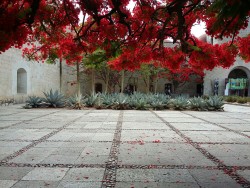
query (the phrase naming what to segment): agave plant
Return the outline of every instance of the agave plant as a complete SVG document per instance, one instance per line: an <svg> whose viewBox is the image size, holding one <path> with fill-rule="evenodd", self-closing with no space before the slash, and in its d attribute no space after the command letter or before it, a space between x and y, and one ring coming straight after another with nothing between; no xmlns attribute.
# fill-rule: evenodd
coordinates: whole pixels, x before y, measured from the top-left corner
<svg viewBox="0 0 250 188"><path fill-rule="evenodd" d="M170 104L171 97L169 95L161 94L156 94L154 95L154 99L151 103L151 106L155 109L157 110L164 109L168 108Z"/></svg>
<svg viewBox="0 0 250 188"><path fill-rule="evenodd" d="M98 94L93 94L89 95L84 101L84 104L88 107L94 107L96 103L98 96Z"/></svg>
<svg viewBox="0 0 250 188"><path fill-rule="evenodd" d="M137 99L132 95L131 95L128 101L128 105L130 108L131 109L135 109L137 101Z"/></svg>
<svg viewBox="0 0 250 188"><path fill-rule="evenodd" d="M96 109L101 109L106 107L103 105L103 101L101 95L102 94L98 94L96 101L94 106L95 106Z"/></svg>
<svg viewBox="0 0 250 188"><path fill-rule="evenodd" d="M203 111L207 110L207 107L206 102L203 98L199 97L196 97L189 99L190 105L189 103L190 109L199 111Z"/></svg>
<svg viewBox="0 0 250 188"><path fill-rule="evenodd" d="M188 99L186 97L178 96L180 97L176 97L175 99L172 99L171 104L173 108L173 109L178 110L183 110L187 108L189 104Z"/></svg>
<svg viewBox="0 0 250 188"><path fill-rule="evenodd" d="M134 94L130 95L128 100L128 104L131 109L135 109L136 107L137 101L142 98L142 94L137 92L134 92Z"/></svg>
<svg viewBox="0 0 250 188"><path fill-rule="evenodd" d="M58 90L57 89L54 93L52 89L48 92L43 92L45 96L45 98L43 99L45 103L48 103L46 104L50 107L55 107L53 108L60 107L64 107L65 105L65 99L63 94L60 94Z"/></svg>
<svg viewBox="0 0 250 188"><path fill-rule="evenodd" d="M102 100L102 105L106 108L111 108L111 107L113 104L115 100L114 96L110 94L101 94L100 96Z"/></svg>
<svg viewBox="0 0 250 188"><path fill-rule="evenodd" d="M210 96L208 100L206 102L208 109L209 110L215 110L222 111L224 107L223 108L224 103L223 101L223 97L221 97L216 95L214 96Z"/></svg>
<svg viewBox="0 0 250 188"><path fill-rule="evenodd" d="M43 99L41 97L33 96L29 96L27 101L26 102L26 107L30 106L32 108L37 108L41 107L43 103Z"/></svg>
<svg viewBox="0 0 250 188"><path fill-rule="evenodd" d="M123 94L118 94L118 96L116 97L114 102L112 106L113 109L122 110L129 109L129 101L128 96L127 96Z"/></svg>
<svg viewBox="0 0 250 188"><path fill-rule="evenodd" d="M149 105L154 101L155 101L155 96L157 95L150 93L146 95L146 100Z"/></svg>
<svg viewBox="0 0 250 188"><path fill-rule="evenodd" d="M137 99L135 102L135 109L138 110L146 110L148 106L147 103L146 99L144 98L139 98L141 99Z"/></svg>
<svg viewBox="0 0 250 188"><path fill-rule="evenodd" d="M165 105L164 102L158 99L156 99L150 102L152 103L150 103L151 107L155 110L162 110L167 107L166 103Z"/></svg>
<svg viewBox="0 0 250 188"><path fill-rule="evenodd" d="M83 97L81 93L80 95L76 95L68 98L67 100L67 104L68 106L73 108L74 109L81 109L83 106L84 95Z"/></svg>

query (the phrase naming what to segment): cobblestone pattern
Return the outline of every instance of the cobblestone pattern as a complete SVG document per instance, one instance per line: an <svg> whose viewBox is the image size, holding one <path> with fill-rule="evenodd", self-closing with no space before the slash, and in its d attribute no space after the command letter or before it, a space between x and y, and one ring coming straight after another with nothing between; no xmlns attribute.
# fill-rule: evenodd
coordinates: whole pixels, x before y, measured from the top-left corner
<svg viewBox="0 0 250 188"><path fill-rule="evenodd" d="M114 137L111 148L108 161L106 165L106 167L103 178L102 182L102 188L111 187L115 187L116 181L116 171L118 167L117 165L118 159L118 155L120 142L121 136L122 127L123 111L120 111L120 112L116 128L114 135Z"/></svg>

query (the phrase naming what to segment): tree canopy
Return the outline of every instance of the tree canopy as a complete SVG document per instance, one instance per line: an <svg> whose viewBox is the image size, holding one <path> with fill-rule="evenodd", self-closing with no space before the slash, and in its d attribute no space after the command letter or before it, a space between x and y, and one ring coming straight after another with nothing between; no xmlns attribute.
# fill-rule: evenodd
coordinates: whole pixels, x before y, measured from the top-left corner
<svg viewBox="0 0 250 188"><path fill-rule="evenodd" d="M167 68L174 73L185 73L189 74L193 73L202 75L204 69L210 70L217 66L228 67L233 64L237 55L239 55L246 61L250 61L250 37L249 35L242 38L238 37L239 30L247 28L250 14L250 0L137 0L133 0L134 6L132 10L129 6L132 0L10 0L3 0L0 4L0 53L3 52L13 46L21 48L24 43L26 45L24 51L30 58L39 59L51 59L60 58L66 59L69 64L73 62L80 62L86 54L94 52L97 49L102 49L106 51L106 56L111 60L107 63L114 69L119 70L128 70L132 71L140 68L142 64L152 63L156 66ZM191 29L194 23L205 22L207 27L206 33L212 37L217 38L229 37L233 39L228 43L213 45L200 40L191 34ZM114 42L119 50L119 55L112 54ZM167 40L173 43L169 46L165 44Z"/></svg>

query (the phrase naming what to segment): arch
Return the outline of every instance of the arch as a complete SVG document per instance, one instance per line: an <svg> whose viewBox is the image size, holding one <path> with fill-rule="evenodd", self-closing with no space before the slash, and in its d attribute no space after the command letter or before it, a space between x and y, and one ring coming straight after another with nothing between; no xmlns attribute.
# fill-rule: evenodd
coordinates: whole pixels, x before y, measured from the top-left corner
<svg viewBox="0 0 250 188"><path fill-rule="evenodd" d="M250 70L247 68L243 66L239 66L235 67L230 71L228 75L228 79L227 80L234 79L240 79L238 78L246 79L247 81L247 87L243 90L244 89L239 90L235 89L237 90L229 90L229 95L235 95L246 96L250 96L250 86L249 82L250 74ZM228 80L227 82L226 80L226 84L227 85Z"/></svg>
<svg viewBox="0 0 250 188"><path fill-rule="evenodd" d="M233 79L240 78L248 78L248 77L245 71L241 69L235 69L233 70L229 73L228 78L235 78Z"/></svg>
<svg viewBox="0 0 250 188"><path fill-rule="evenodd" d="M23 94L27 94L27 71L23 68L19 68L17 71L17 93Z"/></svg>
<svg viewBox="0 0 250 188"><path fill-rule="evenodd" d="M100 83L96 83L95 86L95 92L98 93L102 93L103 89L102 84Z"/></svg>
<svg viewBox="0 0 250 188"><path fill-rule="evenodd" d="M228 78L248 78L249 80L250 76L250 70L248 68L241 66L236 66L238 67L234 67L230 72L229 71Z"/></svg>

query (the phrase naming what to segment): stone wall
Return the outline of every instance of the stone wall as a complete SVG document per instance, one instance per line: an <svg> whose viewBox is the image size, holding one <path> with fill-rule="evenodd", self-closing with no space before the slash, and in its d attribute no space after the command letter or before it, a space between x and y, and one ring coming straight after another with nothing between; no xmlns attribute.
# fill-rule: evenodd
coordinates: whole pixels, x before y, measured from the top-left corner
<svg viewBox="0 0 250 188"><path fill-rule="evenodd" d="M59 90L59 64L55 64L51 65L44 63L33 62L25 60L22 56L21 50L13 48L5 52L0 55L0 98L14 98L16 102L24 102L27 98L27 96L34 95L42 96L44 91L48 91L52 88L54 90ZM27 80L23 79L23 80L19 78L17 74L18 70L22 70L22 73L27 75ZM20 87L26 87L26 92L22 92L23 90L19 94L17 88L19 87L18 83L24 84Z"/></svg>

